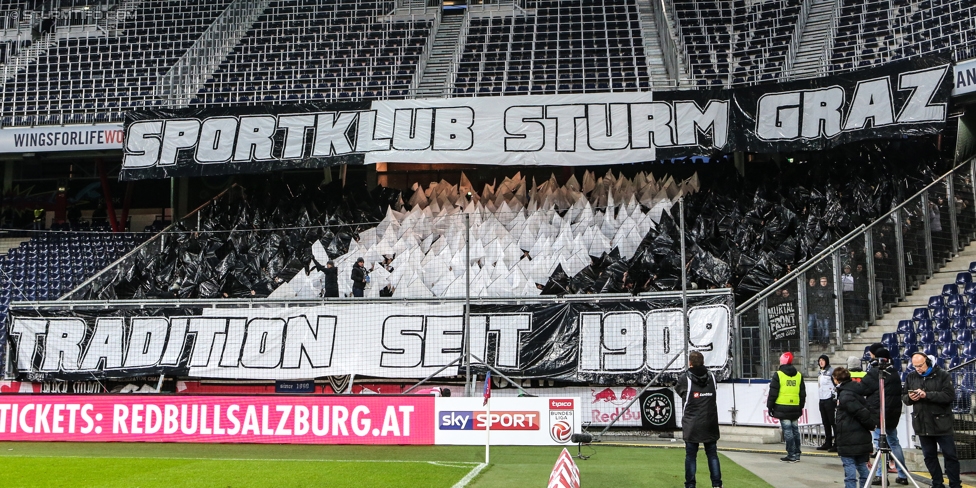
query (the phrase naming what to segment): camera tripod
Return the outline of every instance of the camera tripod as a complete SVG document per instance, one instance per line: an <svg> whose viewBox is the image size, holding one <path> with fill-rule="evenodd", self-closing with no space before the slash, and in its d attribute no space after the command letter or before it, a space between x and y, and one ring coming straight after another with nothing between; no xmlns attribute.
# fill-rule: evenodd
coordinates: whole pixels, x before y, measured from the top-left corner
<svg viewBox="0 0 976 488"><path fill-rule="evenodd" d="M907 475L907 479L917 488L921 488L902 462L895 457L891 455L891 450L887 440L885 416L885 371L886 367L885 363L879 363L879 389L880 411L880 432L878 442L878 449L873 461L870 465L869 475L863 487L861 488L870 488L871 483L879 466L883 469L880 477L882 488L888 488L888 462L893 459L896 464Z"/></svg>

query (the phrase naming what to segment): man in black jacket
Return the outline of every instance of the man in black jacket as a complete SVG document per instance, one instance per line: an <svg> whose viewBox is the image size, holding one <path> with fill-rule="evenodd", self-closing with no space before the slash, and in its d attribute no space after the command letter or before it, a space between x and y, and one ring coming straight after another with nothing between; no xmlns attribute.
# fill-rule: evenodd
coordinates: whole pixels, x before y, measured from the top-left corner
<svg viewBox="0 0 976 488"><path fill-rule="evenodd" d="M835 446L844 466L845 478L845 488L855 488L863 486L870 476L868 462L873 448L871 434L877 423L873 420L860 386L851 381L850 371L845 368L839 367L834 370L832 376L836 385L837 403L835 418Z"/></svg>
<svg viewBox="0 0 976 488"><path fill-rule="evenodd" d="M897 468L898 473L897 484L908 485L907 474L901 469L905 461L897 430L902 410L901 396L902 392L901 380L891 364L890 352L885 347L881 346L876 348L872 347L870 354L874 359L871 367L862 381L869 393L867 397L868 407L875 422L879 422L881 414L880 407L881 394L880 390L880 379L883 375L884 380L885 420L885 434L893 455L900 463ZM886 469L880 466L873 484L881 485L881 476L886 476ZM879 425L875 430L873 436L875 447L877 445L881 430Z"/></svg>
<svg viewBox="0 0 976 488"><path fill-rule="evenodd" d="M953 417L951 405L955 394L950 375L939 367L927 356L921 353L915 353L911 359L913 368L906 380L902 400L907 405L913 406L912 421L915 432L921 445L925 464L932 478L934 488L944 488L943 472L938 462L938 450L941 449L945 462L945 472L951 488L957 488L961 486L959 463L954 442L953 427Z"/></svg>
<svg viewBox="0 0 976 488"><path fill-rule="evenodd" d="M351 275L353 294L354 297L363 297L365 288L367 281L368 273L364 266L364 260L361 256L357 260L352 270Z"/></svg>
<svg viewBox="0 0 976 488"><path fill-rule="evenodd" d="M329 260L323 270L323 278L322 297L339 297L338 280L338 268L335 268L334 261Z"/></svg>
<svg viewBox="0 0 976 488"><path fill-rule="evenodd" d="M716 442L720 437L716 398L716 385L714 376L704 367L704 357L699 351L692 351L689 355L689 369L684 378L679 379L674 390L684 401L682 423L683 437L686 449L685 466L685 488L696 488L697 455L699 448L699 444L703 444L708 464L712 487L722 487L720 464L717 454Z"/></svg>
<svg viewBox="0 0 976 488"><path fill-rule="evenodd" d="M794 463L799 462L801 453L800 448L801 439L799 433L798 420L802 414L805 403L806 395L802 374L793 365L793 356L791 352L786 352L781 355L779 371L771 378L769 393L767 400L767 410L772 417L779 419L782 430L787 453L786 457L781 458L781 461Z"/></svg>

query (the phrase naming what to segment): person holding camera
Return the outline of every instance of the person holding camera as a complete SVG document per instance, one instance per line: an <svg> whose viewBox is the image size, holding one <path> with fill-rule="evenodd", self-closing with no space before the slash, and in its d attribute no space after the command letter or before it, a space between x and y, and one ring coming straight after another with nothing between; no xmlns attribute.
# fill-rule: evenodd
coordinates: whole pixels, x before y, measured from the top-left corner
<svg viewBox="0 0 976 488"><path fill-rule="evenodd" d="M907 473L901 468L905 463L902 449L898 436L897 429L902 411L902 405L900 401L902 390L900 378L891 363L890 350L880 345L876 349L873 345L869 353L872 358L871 367L862 381L868 392L867 401L868 407L875 421L880 421L881 415L881 395L884 394L885 409L883 413L885 420L885 435L892 454L900 464L896 464L898 476L895 480L895 484L908 485ZM879 466L872 485L882 485L881 476L887 476L885 467ZM873 438L876 447L881 431L880 425L874 430ZM880 391L880 379L884 379L884 392Z"/></svg>
<svg viewBox="0 0 976 488"><path fill-rule="evenodd" d="M716 443L720 436L716 394L717 388L715 377L705 368L703 353L692 350L689 354L689 368L684 378L680 379L675 386L675 392L684 399L684 410L682 420L683 438L686 450L685 465L685 488L696 488L697 457L699 444L703 444L709 470L712 487L723 487L722 478Z"/></svg>
<svg viewBox="0 0 976 488"><path fill-rule="evenodd" d="M836 386L837 400L835 418L836 425L835 446L843 464L845 477L845 488L856 488L864 486L870 475L868 463L873 447L871 440L871 431L875 429L876 422L873 418L862 393L863 388L851 379L850 371L842 366L833 371L832 378Z"/></svg>
<svg viewBox="0 0 976 488"><path fill-rule="evenodd" d="M924 462L932 478L932 488L944 488L943 472L938 459L938 453L941 448L945 462L945 474L948 478L950 488L957 488L961 487L960 466L954 442L952 403L955 393L950 375L936 364L932 358L918 352L911 356L912 370L906 380L902 400L905 405L913 406L912 425L922 447Z"/></svg>

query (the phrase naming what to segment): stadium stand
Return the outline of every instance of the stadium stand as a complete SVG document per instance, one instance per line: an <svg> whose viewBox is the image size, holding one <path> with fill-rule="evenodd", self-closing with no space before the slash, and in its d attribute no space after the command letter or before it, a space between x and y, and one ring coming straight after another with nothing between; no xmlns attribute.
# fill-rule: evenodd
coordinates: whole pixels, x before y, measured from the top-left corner
<svg viewBox="0 0 976 488"><path fill-rule="evenodd" d="M232 0L201 2L189 0L147 0L139 4L115 32L102 30L92 23L78 32L62 34L56 46L3 85L2 126L44 125L121 121L123 111L154 105L153 88L161 74L174 64Z"/></svg>
<svg viewBox="0 0 976 488"><path fill-rule="evenodd" d="M636 91L650 87L636 2L615 2L601 0L587 3L547 1L528 2L529 13L522 15L471 17L464 45L464 50L457 67L454 93L458 95L582 93L600 91Z"/></svg>
<svg viewBox="0 0 976 488"><path fill-rule="evenodd" d="M48 232L36 236L0 257L0 323L6 320L9 304L13 301L41 301L57 299L142 243L150 234L140 233L114 234L107 232Z"/></svg>
<svg viewBox="0 0 976 488"><path fill-rule="evenodd" d="M685 46L685 61L697 86L751 83L779 79L796 47L795 35L802 0L776 0L767 2L680 0L673 0L674 13L678 21L676 28Z"/></svg>
<svg viewBox="0 0 976 488"><path fill-rule="evenodd" d="M414 77L434 25L432 19L396 20L383 19L394 9L394 1L356 1L322 2L311 0L285 0L273 2L206 84L190 105L202 105L232 103L294 103L325 99L405 98L414 82Z"/></svg>

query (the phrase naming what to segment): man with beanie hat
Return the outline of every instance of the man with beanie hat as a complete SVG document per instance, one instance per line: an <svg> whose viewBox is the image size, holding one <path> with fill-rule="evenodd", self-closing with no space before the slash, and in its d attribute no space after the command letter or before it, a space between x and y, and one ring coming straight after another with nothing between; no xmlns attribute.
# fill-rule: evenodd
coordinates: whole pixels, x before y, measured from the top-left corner
<svg viewBox="0 0 976 488"><path fill-rule="evenodd" d="M849 371L851 376L851 380L857 383L860 383L866 374L862 367L861 359L855 356L850 356L847 360L847 368Z"/></svg>
<svg viewBox="0 0 976 488"><path fill-rule="evenodd" d="M884 394L885 409L883 413L885 420L885 432L888 444L894 457L901 463L897 468L898 476L895 482L902 485L908 485L907 475L902 468L904 464L904 457L897 430L902 412L901 396L902 392L902 384L899 376L892 366L890 351L884 347L872 348L871 353L874 360L870 369L867 373L862 382L867 392L867 405L875 422L879 422L882 414L880 409L881 395ZM882 485L881 476L887 476L885 467L880 466L872 484L877 485ZM879 425L873 432L874 445L877 447L881 430ZM880 392L880 380L883 376L884 382L884 391Z"/></svg>
<svg viewBox="0 0 976 488"><path fill-rule="evenodd" d="M835 422L836 401L835 398L835 386L832 378L832 374L834 369L830 364L828 355L824 354L819 357L818 362L820 369L818 377L819 408L824 429L825 437L824 443L816 450L835 452L836 450L833 446L833 429Z"/></svg>
<svg viewBox="0 0 976 488"><path fill-rule="evenodd" d="M785 351L780 358L780 366L777 372L771 378L767 403L767 409L771 417L779 419L786 447L787 455L780 461L794 463L799 462L801 453L800 448L801 441L797 422L802 413L805 402L805 391L802 374L793 366L793 354Z"/></svg>

